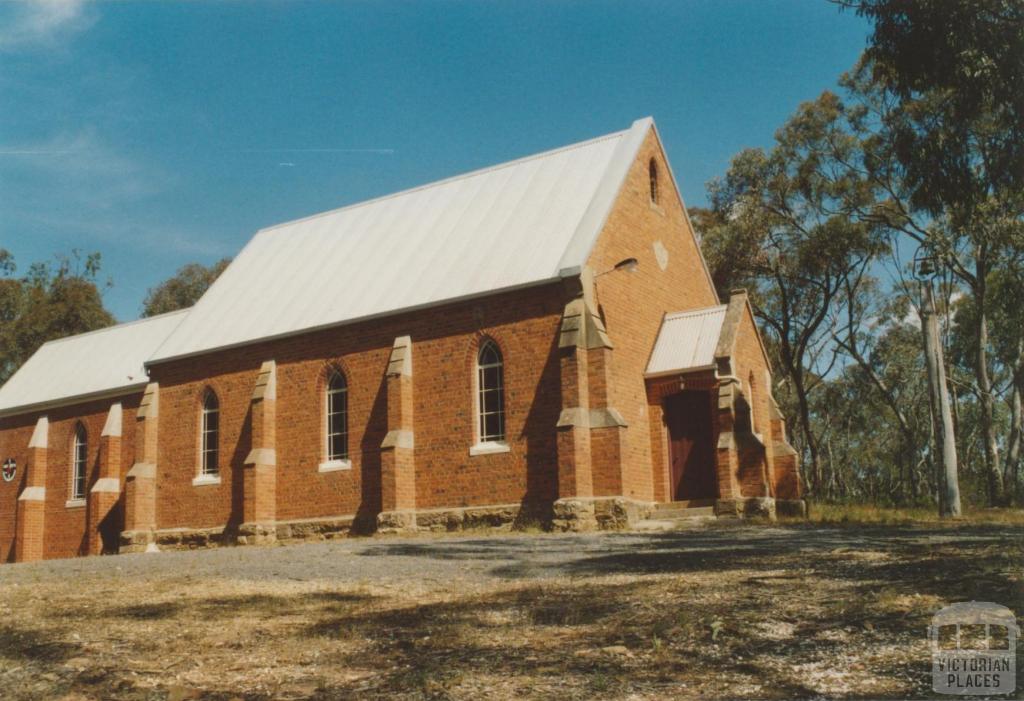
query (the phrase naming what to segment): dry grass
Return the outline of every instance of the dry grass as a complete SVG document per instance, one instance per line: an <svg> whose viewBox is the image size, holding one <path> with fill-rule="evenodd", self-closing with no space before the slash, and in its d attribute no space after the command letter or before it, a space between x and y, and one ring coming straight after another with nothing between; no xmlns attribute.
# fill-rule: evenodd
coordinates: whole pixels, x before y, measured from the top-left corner
<svg viewBox="0 0 1024 701"><path fill-rule="evenodd" d="M1024 529L975 527L960 540L904 529L874 529L857 540L824 528L777 529L778 536L754 541L749 528L652 535L648 547L596 554L569 573L549 578L459 578L457 564L448 580L387 579L343 584L326 580L295 581L178 574L167 577L121 576L112 557L109 572L67 578L43 574L0 587L0 696L6 699L339 699L682 698L901 697L930 695L925 629L933 612L952 600L995 600L1021 611ZM443 540L427 539L403 547L425 553ZM696 548L703 538L716 547Z"/></svg>
<svg viewBox="0 0 1024 701"><path fill-rule="evenodd" d="M836 525L858 525L869 524L902 525L947 523L951 525L974 524L1007 524L1024 525L1024 510L1009 508L966 508L960 518L952 520L940 519L936 508L910 507L901 508L866 505L820 504L811 504L809 520L814 523Z"/></svg>

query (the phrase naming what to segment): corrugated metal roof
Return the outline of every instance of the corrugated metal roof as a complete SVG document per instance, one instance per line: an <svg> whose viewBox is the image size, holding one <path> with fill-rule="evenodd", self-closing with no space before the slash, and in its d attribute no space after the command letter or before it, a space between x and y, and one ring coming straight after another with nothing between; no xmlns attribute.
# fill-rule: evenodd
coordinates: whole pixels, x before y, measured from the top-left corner
<svg viewBox="0 0 1024 701"><path fill-rule="evenodd" d="M726 313L727 304L698 310L668 314L663 320L646 372L647 376L652 376L708 367L714 365L714 355Z"/></svg>
<svg viewBox="0 0 1024 701"><path fill-rule="evenodd" d="M0 415L8 415L29 409L69 403L74 400L103 395L145 384L148 380L143 363L180 323L188 311L182 310L48 342L41 347L0 389Z"/></svg>
<svg viewBox="0 0 1024 701"><path fill-rule="evenodd" d="M151 359L151 363L373 317L545 282L578 272L587 259L652 120L637 120L628 130L352 206L259 231Z"/></svg>

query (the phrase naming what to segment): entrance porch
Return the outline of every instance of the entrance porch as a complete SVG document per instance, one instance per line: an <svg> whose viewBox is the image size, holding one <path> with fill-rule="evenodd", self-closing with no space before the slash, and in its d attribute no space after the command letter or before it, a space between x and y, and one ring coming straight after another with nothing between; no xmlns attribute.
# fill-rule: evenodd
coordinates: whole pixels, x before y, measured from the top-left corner
<svg viewBox="0 0 1024 701"><path fill-rule="evenodd" d="M713 507L718 515L758 515L774 518L777 507L787 513L805 513L797 474L797 454L786 440L784 421L771 395L770 369L744 292L736 292L727 305L666 315L650 359L645 377L650 415L652 464L655 501L679 507Z"/></svg>

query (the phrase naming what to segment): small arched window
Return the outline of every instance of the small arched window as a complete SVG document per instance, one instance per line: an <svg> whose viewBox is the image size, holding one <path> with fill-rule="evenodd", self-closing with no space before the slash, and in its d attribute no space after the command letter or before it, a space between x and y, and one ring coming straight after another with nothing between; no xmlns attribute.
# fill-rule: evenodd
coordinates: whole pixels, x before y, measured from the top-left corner
<svg viewBox="0 0 1024 701"><path fill-rule="evenodd" d="M487 340L480 347L477 358L477 372L479 431L479 442L501 442L505 440L505 424L503 362L500 351L493 341Z"/></svg>
<svg viewBox="0 0 1024 701"><path fill-rule="evenodd" d="M86 493L87 465L87 432L80 422L75 429L72 447L72 465L70 499L75 500L85 499Z"/></svg>
<svg viewBox="0 0 1024 701"><path fill-rule="evenodd" d="M326 390L326 457L328 461L339 461L348 459L348 409L347 382L344 375L337 371L332 371Z"/></svg>
<svg viewBox="0 0 1024 701"><path fill-rule="evenodd" d="M212 390L208 390L204 396L201 419L201 475L216 475L219 471L219 402L217 396Z"/></svg>
<svg viewBox="0 0 1024 701"><path fill-rule="evenodd" d="M649 162L650 201L655 204L657 204L659 200L659 194L658 171L657 165L653 157Z"/></svg>

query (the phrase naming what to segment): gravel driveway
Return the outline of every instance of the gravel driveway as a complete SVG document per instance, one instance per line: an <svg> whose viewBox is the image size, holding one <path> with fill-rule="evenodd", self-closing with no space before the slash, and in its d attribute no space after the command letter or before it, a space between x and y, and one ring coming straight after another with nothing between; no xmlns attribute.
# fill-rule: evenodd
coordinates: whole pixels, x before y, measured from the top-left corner
<svg viewBox="0 0 1024 701"><path fill-rule="evenodd" d="M946 528L844 528L778 527L742 524L724 526L720 524L666 532L647 533L533 534L354 538L277 547L237 547L45 561L0 567L0 584L38 581L40 577L77 577L108 576L163 579L186 574L197 577L211 576L254 581L328 581L366 583L383 580L448 581L455 578L477 581L547 578L565 576L595 576L620 573L657 574L711 567L716 559L755 561L773 554L813 554L840 548L868 551L957 543L980 545L1018 536L1019 530L985 527L954 530Z"/></svg>

